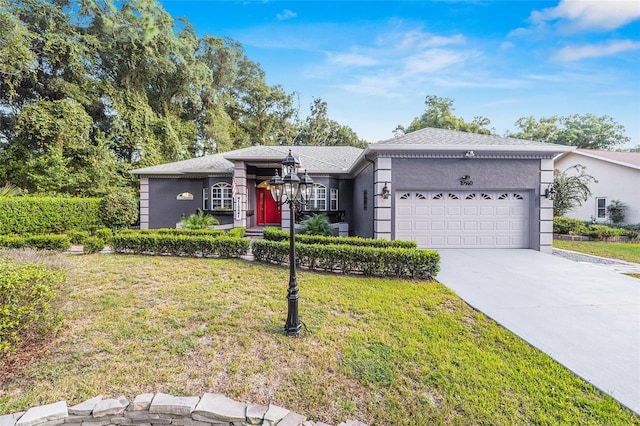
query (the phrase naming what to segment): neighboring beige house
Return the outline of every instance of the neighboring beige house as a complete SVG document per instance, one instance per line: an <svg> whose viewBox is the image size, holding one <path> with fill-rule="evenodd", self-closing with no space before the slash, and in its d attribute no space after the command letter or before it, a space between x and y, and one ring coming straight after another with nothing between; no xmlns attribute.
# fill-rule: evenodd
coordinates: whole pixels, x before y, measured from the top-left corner
<svg viewBox="0 0 640 426"><path fill-rule="evenodd" d="M563 171L576 164L580 164L586 167L586 173L596 178L598 182L590 184L591 196L588 200L568 213L567 216L581 219L586 221L593 220L597 222L608 222L607 206L615 199L624 202L627 206L625 217L625 223L640 223L640 152L624 152L580 149L560 154L555 160L555 166L557 170Z"/></svg>

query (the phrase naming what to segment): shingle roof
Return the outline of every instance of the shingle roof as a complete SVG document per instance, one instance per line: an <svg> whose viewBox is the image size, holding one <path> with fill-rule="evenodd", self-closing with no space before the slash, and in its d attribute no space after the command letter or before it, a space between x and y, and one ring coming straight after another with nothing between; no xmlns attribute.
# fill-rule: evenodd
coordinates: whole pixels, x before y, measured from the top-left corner
<svg viewBox="0 0 640 426"><path fill-rule="evenodd" d="M293 155L300 161L302 169L307 169L309 173L322 173L333 174L348 173L354 166L365 150L349 146L253 146L246 148L187 160L134 170L130 173L141 175L178 175L224 173L233 173L234 160L265 163L280 163L291 149ZM443 129L425 128L405 135L369 145L365 152L382 150L391 152L418 151L439 151L452 152L469 149L491 151L533 151L547 155L571 151L575 147L490 135L483 135Z"/></svg>
<svg viewBox="0 0 640 426"><path fill-rule="evenodd" d="M477 134L452 130L435 128L426 128L373 144L371 146L420 145L424 145L444 147L454 147L459 146L470 147L475 146L479 147L484 146L505 147L537 147L553 149L564 146L535 141L490 135Z"/></svg>
<svg viewBox="0 0 640 426"><path fill-rule="evenodd" d="M233 163L225 159L223 154L215 154L196 158L154 166L132 170L131 174L148 175L176 175L191 174L214 173L231 173L233 170Z"/></svg>
<svg viewBox="0 0 640 426"><path fill-rule="evenodd" d="M626 152L612 151L600 150L578 149L574 153L585 155L591 157L603 159L603 160L613 162L635 168L640 168L640 152Z"/></svg>
<svg viewBox="0 0 640 426"><path fill-rule="evenodd" d="M346 173L351 166L362 153L363 149L347 146L254 146L219 154L209 155L192 159L132 170L131 173L141 175L176 175L222 173L232 173L234 167L233 160L269 162L280 163L287 155L290 148L295 158L299 160L303 169L307 169L311 173Z"/></svg>
<svg viewBox="0 0 640 426"><path fill-rule="evenodd" d="M346 172L361 154L364 149L348 146L256 146L233 151L225 154L225 158L232 160L239 160L250 161L254 160L280 162L286 157L290 149L294 157L299 160L301 164L301 168L306 169L311 173L342 173Z"/></svg>

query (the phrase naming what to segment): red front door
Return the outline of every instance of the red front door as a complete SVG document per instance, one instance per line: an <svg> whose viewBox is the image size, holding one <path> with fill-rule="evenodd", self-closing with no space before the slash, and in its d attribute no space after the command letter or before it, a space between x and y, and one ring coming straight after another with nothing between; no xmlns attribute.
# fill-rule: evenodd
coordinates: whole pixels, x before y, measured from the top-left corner
<svg viewBox="0 0 640 426"><path fill-rule="evenodd" d="M273 199L270 191L264 188L257 188L257 225L276 224L281 224L281 210Z"/></svg>

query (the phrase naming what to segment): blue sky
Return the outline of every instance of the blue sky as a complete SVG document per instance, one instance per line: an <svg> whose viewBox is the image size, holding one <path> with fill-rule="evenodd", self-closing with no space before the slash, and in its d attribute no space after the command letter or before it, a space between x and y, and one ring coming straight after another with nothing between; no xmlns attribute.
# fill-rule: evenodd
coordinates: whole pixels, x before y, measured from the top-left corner
<svg viewBox="0 0 640 426"><path fill-rule="evenodd" d="M514 121L523 116L542 117L590 113L609 116L624 126L631 141L627 147L640 145L640 0L486 1L268 1L160 0L161 4L174 18L184 16L195 26L199 35L228 36L241 43L250 59L261 64L269 84L281 84L286 92L299 93L301 118L307 117L313 97L327 101L330 118L350 127L370 142L388 139L398 124L407 125L425 110L425 96L432 95L454 99L455 114L469 120L478 115L488 117L499 135L515 128Z"/></svg>

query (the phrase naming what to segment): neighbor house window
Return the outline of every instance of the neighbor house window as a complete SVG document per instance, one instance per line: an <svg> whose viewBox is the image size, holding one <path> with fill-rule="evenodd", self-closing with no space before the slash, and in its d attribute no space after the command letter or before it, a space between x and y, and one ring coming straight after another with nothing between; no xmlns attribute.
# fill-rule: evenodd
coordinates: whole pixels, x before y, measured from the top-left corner
<svg viewBox="0 0 640 426"><path fill-rule="evenodd" d="M325 186L321 184L314 184L311 193L310 199L307 204L306 207L307 210L326 210L327 195Z"/></svg>
<svg viewBox="0 0 640 426"><path fill-rule="evenodd" d="M338 189L334 188L333 187L330 191L330 210L333 211L337 211L338 209Z"/></svg>
<svg viewBox="0 0 640 426"><path fill-rule="evenodd" d="M596 198L596 210L597 208L596 215L597 219L606 219L606 198Z"/></svg>
<svg viewBox="0 0 640 426"><path fill-rule="evenodd" d="M202 198L203 202L202 207L203 210L207 210L209 209L209 205L208 188L203 188L203 193Z"/></svg>
<svg viewBox="0 0 640 426"><path fill-rule="evenodd" d="M232 187L229 183L220 182L215 184L211 188L211 210L220 209L229 209L229 210L233 208Z"/></svg>

